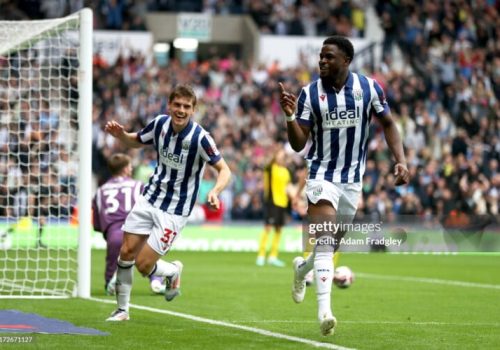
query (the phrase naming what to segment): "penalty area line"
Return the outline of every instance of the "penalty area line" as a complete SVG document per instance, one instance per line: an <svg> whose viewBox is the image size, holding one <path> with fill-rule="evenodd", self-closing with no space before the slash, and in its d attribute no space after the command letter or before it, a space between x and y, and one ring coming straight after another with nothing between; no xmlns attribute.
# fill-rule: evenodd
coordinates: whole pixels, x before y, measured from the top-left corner
<svg viewBox="0 0 500 350"><path fill-rule="evenodd" d="M478 288L500 290L500 285L461 281L440 279L435 278L413 277L403 276L387 275L383 275L367 273L363 273L359 272L361 273L356 273L356 277L360 277L369 279L382 280L398 281L411 282L424 283L445 285L463 287Z"/></svg>
<svg viewBox="0 0 500 350"><path fill-rule="evenodd" d="M263 329L241 325L228 322L220 321L211 319L173 311L149 307L140 305L130 304L130 307L135 309L168 315L182 318L202 323L218 326L236 329L258 334L264 336L276 338L309 345L314 347L337 350L356 350L354 349L328 343L321 342L270 331ZM91 297L85 300L89 300L109 304L116 304L116 301Z"/></svg>
<svg viewBox="0 0 500 350"><path fill-rule="evenodd" d="M374 325L385 324L389 325L418 326L458 326L469 327L473 326L482 327L500 327L500 322L485 323L463 322L465 323L453 322L425 321L388 321L366 320L341 320L341 324L359 324ZM227 322L244 323L273 323L294 324L315 323L315 321L287 320L231 320Z"/></svg>

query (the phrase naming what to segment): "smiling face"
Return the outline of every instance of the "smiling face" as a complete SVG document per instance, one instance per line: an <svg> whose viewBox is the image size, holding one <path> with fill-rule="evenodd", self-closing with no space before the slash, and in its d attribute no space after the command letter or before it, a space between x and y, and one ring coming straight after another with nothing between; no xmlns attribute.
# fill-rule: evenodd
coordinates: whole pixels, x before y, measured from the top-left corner
<svg viewBox="0 0 500 350"><path fill-rule="evenodd" d="M194 113L194 99L190 97L180 96L175 96L168 104L170 113L172 120L172 125L175 132L177 133L183 130L188 124L191 118Z"/></svg>
<svg viewBox="0 0 500 350"><path fill-rule="evenodd" d="M335 45L331 44L327 44L322 46L320 54L319 66L320 70L320 77L323 79L334 79L340 74L344 73L348 68L350 61L346 54Z"/></svg>

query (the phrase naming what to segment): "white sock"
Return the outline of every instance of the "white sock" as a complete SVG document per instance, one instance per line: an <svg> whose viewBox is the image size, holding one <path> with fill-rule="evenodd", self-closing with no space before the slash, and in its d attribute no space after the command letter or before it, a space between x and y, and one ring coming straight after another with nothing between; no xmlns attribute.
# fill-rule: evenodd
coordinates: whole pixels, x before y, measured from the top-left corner
<svg viewBox="0 0 500 350"><path fill-rule="evenodd" d="M123 261L119 256L117 266L116 291L116 296L117 300L118 308L126 311L127 313L129 310L130 294L131 294L133 275L133 267L136 261Z"/></svg>
<svg viewBox="0 0 500 350"><path fill-rule="evenodd" d="M314 261L315 280L318 305L318 317L320 321L326 316L332 316L331 305L331 293L332 281L334 273L333 259L333 252L317 252Z"/></svg>
<svg viewBox="0 0 500 350"><path fill-rule="evenodd" d="M154 269L150 272L149 276L168 277L172 276L172 275L178 271L178 267L177 266L173 264L160 259L156 262Z"/></svg>
<svg viewBox="0 0 500 350"><path fill-rule="evenodd" d="M300 279L304 279L308 272L312 270L314 266L315 257L316 253L314 249L311 254L305 259L306 263L298 268L298 276Z"/></svg>

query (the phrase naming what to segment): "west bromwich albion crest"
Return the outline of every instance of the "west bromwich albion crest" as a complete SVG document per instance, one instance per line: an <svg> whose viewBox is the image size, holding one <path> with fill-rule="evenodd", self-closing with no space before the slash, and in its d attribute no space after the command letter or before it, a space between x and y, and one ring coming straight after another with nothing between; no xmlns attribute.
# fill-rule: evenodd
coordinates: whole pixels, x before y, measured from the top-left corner
<svg viewBox="0 0 500 350"><path fill-rule="evenodd" d="M363 98L363 91L359 89L354 89L353 92L353 97L355 101L361 101Z"/></svg>

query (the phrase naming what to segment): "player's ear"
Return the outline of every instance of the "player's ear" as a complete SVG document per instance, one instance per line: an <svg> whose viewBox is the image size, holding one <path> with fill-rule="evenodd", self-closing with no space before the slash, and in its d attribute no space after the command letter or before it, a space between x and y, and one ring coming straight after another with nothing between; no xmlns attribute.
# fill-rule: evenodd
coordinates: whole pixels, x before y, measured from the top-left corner
<svg viewBox="0 0 500 350"><path fill-rule="evenodd" d="M345 53L343 53L345 62L348 66L352 61L352 59Z"/></svg>

